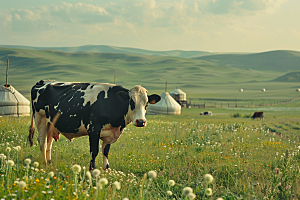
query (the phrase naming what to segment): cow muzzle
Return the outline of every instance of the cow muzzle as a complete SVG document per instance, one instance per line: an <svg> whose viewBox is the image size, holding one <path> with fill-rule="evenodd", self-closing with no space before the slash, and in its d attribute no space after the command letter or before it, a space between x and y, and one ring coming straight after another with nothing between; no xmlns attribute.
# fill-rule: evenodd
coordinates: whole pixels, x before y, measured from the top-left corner
<svg viewBox="0 0 300 200"><path fill-rule="evenodd" d="M146 120L141 119L137 119L133 125L137 127L145 127L146 125Z"/></svg>

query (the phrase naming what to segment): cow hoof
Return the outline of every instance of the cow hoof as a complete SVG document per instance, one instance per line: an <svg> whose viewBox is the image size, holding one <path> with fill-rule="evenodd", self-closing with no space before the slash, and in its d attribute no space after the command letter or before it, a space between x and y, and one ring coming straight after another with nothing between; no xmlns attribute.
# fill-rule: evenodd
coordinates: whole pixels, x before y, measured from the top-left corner
<svg viewBox="0 0 300 200"><path fill-rule="evenodd" d="M48 160L47 163L49 166L51 164L51 160Z"/></svg>
<svg viewBox="0 0 300 200"><path fill-rule="evenodd" d="M109 169L110 168L108 163L105 168L105 169Z"/></svg>
<svg viewBox="0 0 300 200"><path fill-rule="evenodd" d="M92 163L91 161L89 169L91 171L95 169L96 167L95 168L95 163Z"/></svg>

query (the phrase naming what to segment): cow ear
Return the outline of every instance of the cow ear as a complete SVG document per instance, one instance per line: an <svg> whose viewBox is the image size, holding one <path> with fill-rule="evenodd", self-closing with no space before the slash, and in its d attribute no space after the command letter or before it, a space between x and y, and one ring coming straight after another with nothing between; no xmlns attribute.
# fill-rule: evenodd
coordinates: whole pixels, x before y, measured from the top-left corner
<svg viewBox="0 0 300 200"><path fill-rule="evenodd" d="M155 104L161 100L161 97L159 95L153 94L149 96L148 97L148 102L151 104Z"/></svg>
<svg viewBox="0 0 300 200"><path fill-rule="evenodd" d="M128 92L120 91L115 94L117 95L115 95L118 100L122 102L129 100L129 96Z"/></svg>

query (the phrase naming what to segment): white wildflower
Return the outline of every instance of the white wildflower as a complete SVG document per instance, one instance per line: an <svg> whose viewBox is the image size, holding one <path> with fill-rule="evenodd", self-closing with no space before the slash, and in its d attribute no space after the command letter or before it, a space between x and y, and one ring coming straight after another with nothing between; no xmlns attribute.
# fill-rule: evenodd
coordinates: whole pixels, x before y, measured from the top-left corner
<svg viewBox="0 0 300 200"><path fill-rule="evenodd" d="M31 163L31 159L28 158L24 160L25 164L28 165Z"/></svg>
<svg viewBox="0 0 300 200"><path fill-rule="evenodd" d="M8 160L7 162L7 166L8 164L11 168L14 164L14 161L12 160Z"/></svg>
<svg viewBox="0 0 300 200"><path fill-rule="evenodd" d="M150 178L156 178L157 177L157 173L154 171L152 170L148 172L149 179Z"/></svg>
<svg viewBox="0 0 300 200"><path fill-rule="evenodd" d="M115 189L116 187L116 190L120 190L121 189L121 185L120 182L116 181L112 184Z"/></svg>
<svg viewBox="0 0 300 200"><path fill-rule="evenodd" d="M185 187L183 190L183 195L186 196L190 193L193 193L193 189L190 187Z"/></svg>
<svg viewBox="0 0 300 200"><path fill-rule="evenodd" d="M205 191L205 193L207 196L211 196L212 194L212 189L211 188L207 188Z"/></svg>
<svg viewBox="0 0 300 200"><path fill-rule="evenodd" d="M196 197L197 196L193 193L189 193L187 196L189 200L194 200Z"/></svg>
<svg viewBox="0 0 300 200"><path fill-rule="evenodd" d="M171 186L174 186L175 185L175 181L173 180L169 180L168 184Z"/></svg>
<svg viewBox="0 0 300 200"><path fill-rule="evenodd" d="M39 165L39 163L38 162L34 162L33 165L36 169Z"/></svg>
<svg viewBox="0 0 300 200"><path fill-rule="evenodd" d="M211 183L213 180L213 176L209 174L205 174L203 178L206 183Z"/></svg>
<svg viewBox="0 0 300 200"><path fill-rule="evenodd" d="M99 176L100 174L100 170L99 169L95 169L92 171L92 175L95 177Z"/></svg>
<svg viewBox="0 0 300 200"><path fill-rule="evenodd" d="M108 180L105 178L101 178L99 181L100 184L103 185L107 185L108 184Z"/></svg>
<svg viewBox="0 0 300 200"><path fill-rule="evenodd" d="M19 184L20 189L27 187L26 186L26 182L22 181L20 181Z"/></svg>
<svg viewBox="0 0 300 200"><path fill-rule="evenodd" d="M78 174L81 170L81 166L77 164L76 164L72 166L72 169L75 174Z"/></svg>
<svg viewBox="0 0 300 200"><path fill-rule="evenodd" d="M48 175L50 176L50 178L54 177L54 172L52 170L51 173L50 171Z"/></svg>

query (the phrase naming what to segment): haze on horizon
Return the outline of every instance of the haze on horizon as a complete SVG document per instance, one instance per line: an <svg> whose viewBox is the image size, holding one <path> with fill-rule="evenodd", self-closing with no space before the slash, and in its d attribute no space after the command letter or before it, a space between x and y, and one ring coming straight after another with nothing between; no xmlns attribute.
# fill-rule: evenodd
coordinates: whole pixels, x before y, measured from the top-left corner
<svg viewBox="0 0 300 200"><path fill-rule="evenodd" d="M60 47L90 45L106 45L141 48L151 50L194 50L216 52L258 52L274 50L293 50L300 51L300 27L299 23L300 15L300 0L294 0L184 0L173 1L169 0L112 0L108 2L101 2L94 0L56 0L48 1L30 0L26 1L20 0L0 1L0 45L21 45L41 47Z"/></svg>

